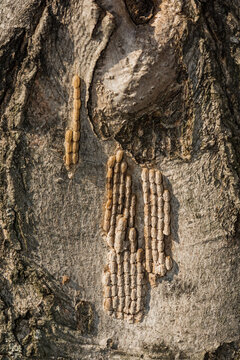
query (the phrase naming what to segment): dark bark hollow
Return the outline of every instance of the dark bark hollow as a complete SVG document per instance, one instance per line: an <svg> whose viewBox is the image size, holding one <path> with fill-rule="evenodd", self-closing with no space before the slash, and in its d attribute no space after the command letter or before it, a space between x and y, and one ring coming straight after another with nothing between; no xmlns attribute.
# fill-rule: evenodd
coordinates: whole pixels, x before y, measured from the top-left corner
<svg viewBox="0 0 240 360"><path fill-rule="evenodd" d="M135 24L144 24L149 21L152 17L154 12L154 4L152 0L136 0L138 1L132 0L124 0L128 11L131 18Z"/></svg>

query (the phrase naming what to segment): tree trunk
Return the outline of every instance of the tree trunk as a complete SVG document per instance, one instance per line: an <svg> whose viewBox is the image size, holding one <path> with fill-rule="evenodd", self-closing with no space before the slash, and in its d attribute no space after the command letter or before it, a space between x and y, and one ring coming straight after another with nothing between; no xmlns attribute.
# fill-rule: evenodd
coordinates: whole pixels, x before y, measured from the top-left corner
<svg viewBox="0 0 240 360"><path fill-rule="evenodd" d="M1 204L0 359L240 359L239 340L239 249L240 101L239 81L240 69L240 2L236 0L123 0L19 1L3 0L0 5L1 33L0 69L1 137ZM112 272L109 258L111 246L120 272L121 258L135 266L141 265L143 281L141 311L112 309L106 300L114 297L106 297L106 286L103 293L102 276ZM68 165L64 147L65 131L72 126L73 88L71 79L77 74L81 80L80 141L75 163ZM167 256L171 266L154 260L154 214L155 188L159 188L158 200L164 199L164 226L171 221L170 230L163 230L164 260ZM115 164L113 178L106 174L106 166L109 156L123 156L119 149L124 151L120 173L126 190L121 199L121 181ZM110 245L108 214L113 218L114 195L118 195L115 234ZM127 198L131 191L137 199L136 216L125 218ZM133 261L124 259L130 252L130 227L137 236ZM117 232L121 230L124 223L124 240L117 245ZM163 183L155 184L150 175L163 176ZM148 219L151 244L148 252L146 229ZM171 219L167 221L166 208L171 205ZM105 188L114 192L115 184L118 192L111 197ZM104 209L108 197L110 209ZM120 302L119 287L116 301ZM124 286L125 307L127 294ZM130 294L131 304L135 301ZM108 167L111 171L111 157Z"/></svg>

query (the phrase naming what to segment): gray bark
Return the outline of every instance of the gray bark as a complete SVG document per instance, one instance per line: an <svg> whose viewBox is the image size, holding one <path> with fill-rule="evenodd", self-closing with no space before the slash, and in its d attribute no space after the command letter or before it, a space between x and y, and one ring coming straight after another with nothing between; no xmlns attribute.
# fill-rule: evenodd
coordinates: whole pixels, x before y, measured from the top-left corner
<svg viewBox="0 0 240 360"><path fill-rule="evenodd" d="M183 0L125 0L20 1L2 0L0 7L0 110L1 116L0 207L1 213L0 252L0 359L239 359L239 238L240 110L239 76L240 72L240 4L238 0L213 1ZM149 289L143 322L135 324L113 318L104 313L101 277L106 261L108 248L101 235L105 190L106 162L119 146L124 150L137 199L137 226L140 242L143 247L143 205L141 183L141 166L153 167L162 171L165 184L171 192L171 235L168 246L174 261L173 269L158 281L157 287ZM70 122L72 109L71 82L75 73L81 77L81 132L79 162L71 173L64 166L64 132Z"/></svg>

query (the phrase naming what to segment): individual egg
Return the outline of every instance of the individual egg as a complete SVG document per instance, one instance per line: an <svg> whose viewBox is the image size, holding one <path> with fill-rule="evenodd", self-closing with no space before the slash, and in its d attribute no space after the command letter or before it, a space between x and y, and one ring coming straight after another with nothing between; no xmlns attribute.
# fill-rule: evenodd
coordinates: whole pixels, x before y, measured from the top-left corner
<svg viewBox="0 0 240 360"><path fill-rule="evenodd" d="M131 176L129 175L127 175L126 178L126 188L131 188L132 180Z"/></svg>
<svg viewBox="0 0 240 360"><path fill-rule="evenodd" d="M165 264L165 253L164 252L160 252L159 255L159 263L161 264Z"/></svg>
<svg viewBox="0 0 240 360"><path fill-rule="evenodd" d="M142 185L143 193L145 196L145 193L147 197L148 196L149 190L149 183L147 182L143 182Z"/></svg>
<svg viewBox="0 0 240 360"><path fill-rule="evenodd" d="M151 183L155 183L155 170L154 169L150 169L149 172L149 182Z"/></svg>
<svg viewBox="0 0 240 360"><path fill-rule="evenodd" d="M146 191L146 193L143 193L143 196L144 204L149 204L149 195Z"/></svg>
<svg viewBox="0 0 240 360"><path fill-rule="evenodd" d="M124 284L130 286L130 274L128 273L124 273Z"/></svg>
<svg viewBox="0 0 240 360"><path fill-rule="evenodd" d="M125 260L123 264L124 269L124 273L130 273L130 266L129 262L125 262Z"/></svg>
<svg viewBox="0 0 240 360"><path fill-rule="evenodd" d="M136 264L135 263L131 263L133 264L130 264L130 274L131 276L135 276L137 272Z"/></svg>
<svg viewBox="0 0 240 360"><path fill-rule="evenodd" d="M121 253L117 253L116 256L117 265L118 264L122 264L123 262L123 257Z"/></svg>
<svg viewBox="0 0 240 360"><path fill-rule="evenodd" d="M73 104L74 109L79 110L81 107L81 100L79 99L74 99Z"/></svg>
<svg viewBox="0 0 240 360"><path fill-rule="evenodd" d="M156 250L152 250L152 256L153 262L157 263L158 259L158 251Z"/></svg>
<svg viewBox="0 0 240 360"><path fill-rule="evenodd" d="M68 143L70 142L65 142L65 154L68 154L72 152L72 142Z"/></svg>
<svg viewBox="0 0 240 360"><path fill-rule="evenodd" d="M163 231L163 234L167 236L169 236L171 232L171 229L169 224L165 224Z"/></svg>
<svg viewBox="0 0 240 360"><path fill-rule="evenodd" d="M116 162L114 166L114 174L116 174L116 179L119 179L115 182L119 182L120 167L120 163Z"/></svg>
<svg viewBox="0 0 240 360"><path fill-rule="evenodd" d="M120 275L117 275L117 286L119 287L123 287L124 285L124 276L122 275L118 276Z"/></svg>
<svg viewBox="0 0 240 360"><path fill-rule="evenodd" d="M131 294L131 287L129 285L125 285L124 287L125 295L130 296Z"/></svg>
<svg viewBox="0 0 240 360"><path fill-rule="evenodd" d="M156 274L150 273L149 274L149 282L151 287L156 287L157 285L156 279L157 280Z"/></svg>
<svg viewBox="0 0 240 360"><path fill-rule="evenodd" d="M161 277L165 276L166 272L166 269L165 264L160 264L160 275Z"/></svg>
<svg viewBox="0 0 240 360"><path fill-rule="evenodd" d="M119 297L118 311L122 313L125 305L125 296L123 297Z"/></svg>
<svg viewBox="0 0 240 360"><path fill-rule="evenodd" d="M153 228L157 228L158 218L156 216L152 216L151 219L151 225Z"/></svg>
<svg viewBox="0 0 240 360"><path fill-rule="evenodd" d="M148 169L147 168L143 168L142 170L141 177L143 182L148 182Z"/></svg>
<svg viewBox="0 0 240 360"><path fill-rule="evenodd" d="M110 272L113 274L117 274L117 266L116 262L110 262L109 265Z"/></svg>
<svg viewBox="0 0 240 360"><path fill-rule="evenodd" d="M116 162L120 163L123 157L124 151L122 150L118 150L116 154Z"/></svg>
<svg viewBox="0 0 240 360"><path fill-rule="evenodd" d="M157 237L157 229L152 227L151 228L151 235L152 239L156 239Z"/></svg>
<svg viewBox="0 0 240 360"><path fill-rule="evenodd" d="M122 161L121 166L121 173L124 174L126 172L127 168L127 162L126 161Z"/></svg>
<svg viewBox="0 0 240 360"><path fill-rule="evenodd" d="M143 272L143 267L142 263L138 262L137 265L137 274L142 274Z"/></svg>
<svg viewBox="0 0 240 360"><path fill-rule="evenodd" d="M152 269L152 262L150 260L146 260L145 267L147 272L150 273L151 273Z"/></svg>
<svg viewBox="0 0 240 360"><path fill-rule="evenodd" d="M124 262L129 262L130 258L130 254L129 251L125 251L124 254Z"/></svg>
<svg viewBox="0 0 240 360"><path fill-rule="evenodd" d="M116 253L114 249L112 249L108 252L107 257L109 262L116 262Z"/></svg>
<svg viewBox="0 0 240 360"><path fill-rule="evenodd" d="M157 250L157 243L158 245L157 239L152 239L151 246L152 250Z"/></svg>
<svg viewBox="0 0 240 360"><path fill-rule="evenodd" d="M73 164L77 164L78 160L78 153L73 153L72 156L72 162Z"/></svg>
<svg viewBox="0 0 240 360"><path fill-rule="evenodd" d="M112 206L112 200L110 199L109 198L105 206L107 210L111 210Z"/></svg>
<svg viewBox="0 0 240 360"><path fill-rule="evenodd" d="M136 259L138 263L141 263L144 259L144 254L145 256L144 251L142 248L140 248L137 250Z"/></svg>
<svg viewBox="0 0 240 360"><path fill-rule="evenodd" d="M117 310L118 306L118 297L117 296L113 296L112 299L112 308L115 310Z"/></svg>
<svg viewBox="0 0 240 360"><path fill-rule="evenodd" d="M73 94L73 98L76 99L80 99L80 88L74 88Z"/></svg>
<svg viewBox="0 0 240 360"><path fill-rule="evenodd" d="M122 286L118 287L118 296L120 297L124 297L125 296L124 287L125 286Z"/></svg>
<svg viewBox="0 0 240 360"><path fill-rule="evenodd" d="M173 265L172 258L170 256L166 256L165 262L166 270L169 271L172 269Z"/></svg>
<svg viewBox="0 0 240 360"><path fill-rule="evenodd" d="M107 298L111 297L111 286L104 286L104 297Z"/></svg>
<svg viewBox="0 0 240 360"><path fill-rule="evenodd" d="M79 88L80 86L80 79L78 75L74 75L73 79L72 80L72 86L75 88Z"/></svg>
<svg viewBox="0 0 240 360"><path fill-rule="evenodd" d="M163 195L163 185L157 185L156 190L156 192L158 197L162 197Z"/></svg>
<svg viewBox="0 0 240 360"><path fill-rule="evenodd" d="M123 275L124 271L123 265L121 262L119 265L118 263L117 275L119 276Z"/></svg>
<svg viewBox="0 0 240 360"><path fill-rule="evenodd" d="M75 142L75 140L72 144L72 151L73 153L77 153L79 150L79 142Z"/></svg>
<svg viewBox="0 0 240 360"><path fill-rule="evenodd" d="M114 167L116 158L114 154L113 156L110 156L107 163L108 168L113 168Z"/></svg>
<svg viewBox="0 0 240 360"><path fill-rule="evenodd" d="M73 131L73 140L74 142L78 142L80 139L80 132L78 131Z"/></svg>
<svg viewBox="0 0 240 360"><path fill-rule="evenodd" d="M163 195L163 200L167 202L169 202L171 197L170 198L170 194L169 190L165 189L167 190L164 190Z"/></svg>
<svg viewBox="0 0 240 360"><path fill-rule="evenodd" d="M65 140L67 143L71 143L73 136L73 131L71 129L67 129L69 130L66 130L65 135Z"/></svg>
<svg viewBox="0 0 240 360"><path fill-rule="evenodd" d="M137 287L142 285L144 281L144 274L142 273L137 273Z"/></svg>
<svg viewBox="0 0 240 360"><path fill-rule="evenodd" d="M116 313L116 317L118 320L122 320L124 317L124 316L123 312L117 311Z"/></svg>
<svg viewBox="0 0 240 360"><path fill-rule="evenodd" d="M79 131L80 127L80 125L79 121L73 121L72 126L74 132L75 130L75 132Z"/></svg>
<svg viewBox="0 0 240 360"><path fill-rule="evenodd" d="M104 298L104 309L107 311L111 311L112 309L112 299L110 298Z"/></svg>
<svg viewBox="0 0 240 360"><path fill-rule="evenodd" d="M130 228L129 233L129 241L131 242L135 242L136 240L137 235L136 230L135 228Z"/></svg>
<svg viewBox="0 0 240 360"><path fill-rule="evenodd" d="M111 275L109 271L107 271L103 273L102 280L103 285L107 285L106 286L110 285L111 281Z"/></svg>
<svg viewBox="0 0 240 360"><path fill-rule="evenodd" d="M137 323L141 322L143 318L144 314L143 315L143 311L139 311L135 316L134 314L134 321Z"/></svg>
<svg viewBox="0 0 240 360"><path fill-rule="evenodd" d="M111 273L110 277L111 275L111 284L113 285L117 285L117 277L116 273Z"/></svg>
<svg viewBox="0 0 240 360"><path fill-rule="evenodd" d="M131 299L132 301L136 301L137 299L137 291L134 287L131 292Z"/></svg>
<svg viewBox="0 0 240 360"><path fill-rule="evenodd" d="M162 184L162 173L158 170L156 170L155 175L155 183L158 185Z"/></svg>
<svg viewBox="0 0 240 360"><path fill-rule="evenodd" d="M122 216L121 216L118 221L117 224L116 232L117 231L121 231L121 232L125 231L127 223L126 219Z"/></svg>
<svg viewBox="0 0 240 360"><path fill-rule="evenodd" d="M135 264L136 262L136 253L131 253L130 256L130 264Z"/></svg>
<svg viewBox="0 0 240 360"><path fill-rule="evenodd" d="M163 208L164 214L169 214L170 212L170 202L164 202L164 207Z"/></svg>
<svg viewBox="0 0 240 360"><path fill-rule="evenodd" d="M129 310L130 314L134 315L136 312L136 301L131 301L130 309Z"/></svg>
<svg viewBox="0 0 240 360"><path fill-rule="evenodd" d="M111 293L112 297L116 297L118 293L118 289L117 285L113 285L111 288Z"/></svg>
<svg viewBox="0 0 240 360"><path fill-rule="evenodd" d="M157 248L159 252L163 252L165 247L164 241L158 241L157 244Z"/></svg>

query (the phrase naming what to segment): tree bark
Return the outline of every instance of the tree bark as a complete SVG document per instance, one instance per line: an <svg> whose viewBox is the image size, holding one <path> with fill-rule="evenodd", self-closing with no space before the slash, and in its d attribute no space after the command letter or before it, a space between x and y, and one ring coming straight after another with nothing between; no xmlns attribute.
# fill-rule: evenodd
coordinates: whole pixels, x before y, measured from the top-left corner
<svg viewBox="0 0 240 360"><path fill-rule="evenodd" d="M1 151L0 172L1 176L0 289L0 359L7 359L211 359L240 359L239 340L239 250L240 228L239 224L240 126L240 92L239 85L240 63L240 2L236 0L123 0L19 1L3 0L0 5L0 74ZM102 233L102 224L106 199L106 162L120 147L123 151L132 180L132 189L137 197L136 220L139 247L144 247L144 208L141 175L142 168L160 170L163 176L163 184L171 193L171 235L165 238L166 252L173 258L173 268L162 277L158 277L154 288L146 279L146 294L143 320L138 323L130 323L125 319L119 320L103 310L102 272L106 267L109 248ZM80 145L78 164L69 168L64 165L64 135L71 122L72 103L72 78L76 73L81 77Z"/></svg>

